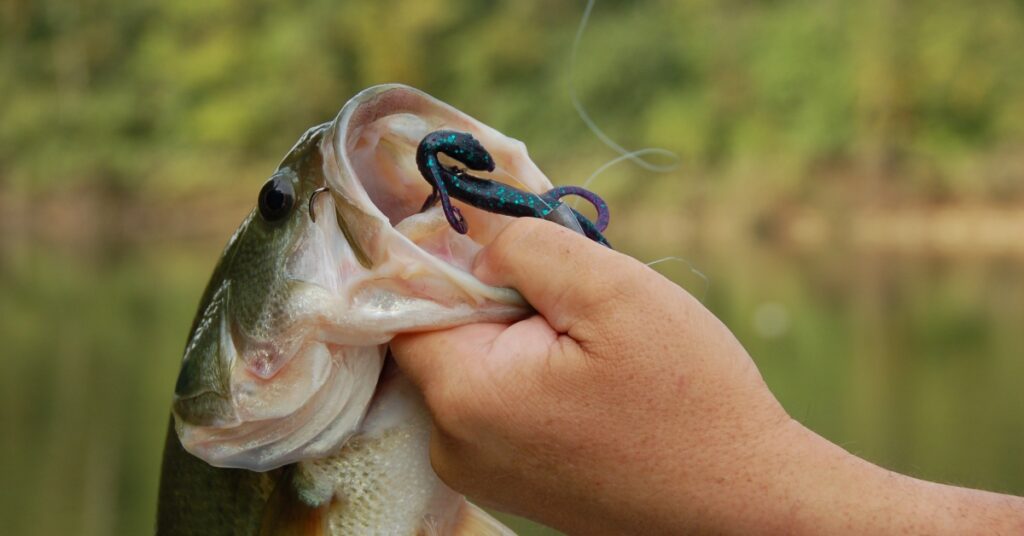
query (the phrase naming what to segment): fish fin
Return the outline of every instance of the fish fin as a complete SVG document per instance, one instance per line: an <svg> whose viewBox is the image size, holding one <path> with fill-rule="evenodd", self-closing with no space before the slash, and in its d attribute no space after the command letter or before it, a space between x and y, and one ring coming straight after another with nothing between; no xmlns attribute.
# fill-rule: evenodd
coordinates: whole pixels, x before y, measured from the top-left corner
<svg viewBox="0 0 1024 536"><path fill-rule="evenodd" d="M288 466L267 501L260 525L259 536L328 536L327 514L332 500L327 500L318 505L310 505L301 498L295 484L295 466Z"/></svg>
<svg viewBox="0 0 1024 536"><path fill-rule="evenodd" d="M514 532L482 509L468 501L464 501L457 515L451 531L452 536L515 536Z"/></svg>

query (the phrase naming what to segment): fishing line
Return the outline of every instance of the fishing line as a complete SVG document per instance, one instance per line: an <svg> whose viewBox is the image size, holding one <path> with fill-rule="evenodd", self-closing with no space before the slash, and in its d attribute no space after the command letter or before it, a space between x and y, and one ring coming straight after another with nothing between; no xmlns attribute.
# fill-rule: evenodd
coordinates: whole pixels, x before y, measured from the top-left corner
<svg viewBox="0 0 1024 536"><path fill-rule="evenodd" d="M609 148L617 152L619 156L605 163L592 173L581 185L586 189L599 175L618 163L628 160L648 171L661 172L670 172L678 167L680 158L677 153L663 148L651 147L630 151L616 142L599 127L586 110L578 96L575 84L575 70L580 43L597 0L587 0L587 2L571 46L568 73L568 90L570 101L581 119L596 137ZM697 299L703 303L710 290L711 282L709 277L684 258L673 256L669 256L646 263L650 268L665 262L673 261L685 264L691 273L700 278L704 284L703 295ZM659 155L669 159L669 163L660 165L642 157L649 155ZM573 200L573 208L577 206L579 200Z"/></svg>
<svg viewBox="0 0 1024 536"><path fill-rule="evenodd" d="M708 276L699 270L690 262L683 258L674 256L669 256L645 263L649 267L653 267L658 264L671 261L681 262L689 268L690 272L699 277L704 283L704 290L702 296L697 299L703 303L709 293L711 284L710 279Z"/></svg>
<svg viewBox="0 0 1024 536"><path fill-rule="evenodd" d="M605 163L592 173L583 183L580 187L586 188L600 175L608 169L621 162L640 156L647 154L659 154L673 158L677 158L676 154L668 150L660 148L644 148L621 155ZM573 201L573 208L578 208L579 198Z"/></svg>
<svg viewBox="0 0 1024 536"><path fill-rule="evenodd" d="M630 152L615 158L601 166L588 177L580 187L586 188L602 173L611 167L621 162L640 156L647 154L658 154L667 156L676 157L675 153L666 149L660 148L645 148Z"/></svg>
<svg viewBox="0 0 1024 536"><path fill-rule="evenodd" d="M679 156L675 153L666 149L648 148L637 151L628 150L616 142L597 126L596 122L589 115L577 94L575 83L575 67L578 50L596 0L588 0L578 27L571 47L568 74L568 90L570 101L581 119L596 137L608 147L620 154L620 158L631 160L635 164L647 170L657 172L668 172L678 167ZM641 154L661 154L671 159L668 164L656 164L642 157Z"/></svg>

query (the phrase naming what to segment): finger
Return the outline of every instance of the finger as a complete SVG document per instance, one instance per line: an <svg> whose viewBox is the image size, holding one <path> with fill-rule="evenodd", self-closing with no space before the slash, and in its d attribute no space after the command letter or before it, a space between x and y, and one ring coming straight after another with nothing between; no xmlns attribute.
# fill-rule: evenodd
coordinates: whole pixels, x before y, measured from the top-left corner
<svg viewBox="0 0 1024 536"><path fill-rule="evenodd" d="M482 423L494 422L494 410L505 406L496 402L495 391L501 389L501 384L489 366L492 350L507 326L496 324L477 324L445 331L396 337L392 345L392 352L398 365L421 391L436 428L447 436L464 439L471 438L483 427Z"/></svg>
<svg viewBox="0 0 1024 536"><path fill-rule="evenodd" d="M467 364L472 365L473 361L485 352L507 326L500 324L474 324L438 331L397 335L389 345L397 364L425 394L441 382L449 383L455 381L457 376L465 372Z"/></svg>
<svg viewBox="0 0 1024 536"><path fill-rule="evenodd" d="M634 259L593 242L583 236L547 221L534 218L521 218L511 223L487 246L476 257L473 270L474 275L488 284L515 288L559 332L568 333L578 324L593 315L595 308L609 309L624 298L636 293L636 281L643 276L646 267Z"/></svg>
<svg viewBox="0 0 1024 536"><path fill-rule="evenodd" d="M421 390L443 384L459 384L470 386L491 382L498 378L507 379L520 374L529 374L538 362L548 357L559 337L542 316L535 315L511 325L499 324L475 324L439 331L399 335L391 343L392 354L400 367Z"/></svg>

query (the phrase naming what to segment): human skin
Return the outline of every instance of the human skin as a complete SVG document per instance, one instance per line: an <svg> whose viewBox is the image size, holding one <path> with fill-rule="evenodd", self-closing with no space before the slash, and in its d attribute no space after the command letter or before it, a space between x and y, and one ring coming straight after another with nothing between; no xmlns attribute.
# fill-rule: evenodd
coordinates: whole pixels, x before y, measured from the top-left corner
<svg viewBox="0 0 1024 536"><path fill-rule="evenodd" d="M391 346L396 360L422 391L435 423L429 453L436 472L450 486L487 505L531 518L571 534L668 534L691 533L764 534L1024 534L1024 499L922 481L880 468L850 454L792 420L770 392L751 358L729 330L690 294L641 263L546 221L524 218L512 223L478 255L473 272L486 283L519 289L538 314L514 324L475 324L443 331L398 337Z"/></svg>

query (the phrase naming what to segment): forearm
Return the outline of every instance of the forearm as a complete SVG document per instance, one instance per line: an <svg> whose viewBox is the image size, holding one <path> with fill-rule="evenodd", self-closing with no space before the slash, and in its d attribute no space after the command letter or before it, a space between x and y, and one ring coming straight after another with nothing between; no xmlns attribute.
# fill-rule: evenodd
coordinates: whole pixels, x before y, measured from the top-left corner
<svg viewBox="0 0 1024 536"><path fill-rule="evenodd" d="M854 456L792 421L789 431L765 447L763 471L750 473L751 485L736 496L732 506L738 514L721 526L727 532L746 533L826 534L1024 534L1024 498L926 482L884 469Z"/></svg>

